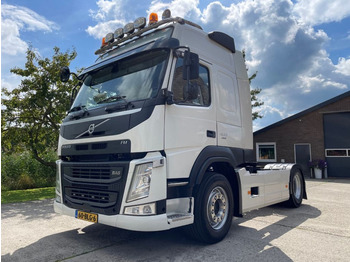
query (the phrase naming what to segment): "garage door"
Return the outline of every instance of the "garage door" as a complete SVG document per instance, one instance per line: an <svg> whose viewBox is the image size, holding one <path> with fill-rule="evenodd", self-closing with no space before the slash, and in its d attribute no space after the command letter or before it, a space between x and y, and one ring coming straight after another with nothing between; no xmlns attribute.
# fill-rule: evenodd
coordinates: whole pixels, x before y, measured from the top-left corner
<svg viewBox="0 0 350 262"><path fill-rule="evenodd" d="M340 113L324 114L324 131L325 139L326 159L328 166L328 177L350 177L350 112Z"/></svg>

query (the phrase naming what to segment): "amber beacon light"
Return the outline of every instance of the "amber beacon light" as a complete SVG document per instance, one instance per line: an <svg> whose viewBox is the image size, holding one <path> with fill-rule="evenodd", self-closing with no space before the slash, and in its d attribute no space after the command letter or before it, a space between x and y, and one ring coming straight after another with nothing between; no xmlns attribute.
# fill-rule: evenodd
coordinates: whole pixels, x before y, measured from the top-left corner
<svg viewBox="0 0 350 262"><path fill-rule="evenodd" d="M157 13L151 13L149 17L149 25L150 25L154 24L158 22L158 17Z"/></svg>

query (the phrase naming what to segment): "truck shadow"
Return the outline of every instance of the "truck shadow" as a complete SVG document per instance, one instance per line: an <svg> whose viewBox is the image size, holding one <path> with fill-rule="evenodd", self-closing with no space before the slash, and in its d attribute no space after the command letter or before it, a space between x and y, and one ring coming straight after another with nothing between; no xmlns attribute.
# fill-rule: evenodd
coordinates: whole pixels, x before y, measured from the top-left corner
<svg viewBox="0 0 350 262"><path fill-rule="evenodd" d="M265 261L270 261L272 258L277 261L293 261L281 249L272 244L272 241L277 239L293 229L302 227L302 223L309 219L318 217L322 213L316 208L305 204L297 209L289 209L276 205L250 212L243 218L234 219L231 229L227 237L219 243L212 245L201 244L187 237L184 233L186 229L177 229L161 232L144 233L128 231L99 224L93 224L80 229L79 228L47 236L28 246L18 249L12 254L6 254L2 256L2 261L58 261L62 260L73 261L201 261L248 261L252 260ZM257 223L258 227L250 227L248 223ZM267 220L271 218L276 220L273 224Z"/></svg>

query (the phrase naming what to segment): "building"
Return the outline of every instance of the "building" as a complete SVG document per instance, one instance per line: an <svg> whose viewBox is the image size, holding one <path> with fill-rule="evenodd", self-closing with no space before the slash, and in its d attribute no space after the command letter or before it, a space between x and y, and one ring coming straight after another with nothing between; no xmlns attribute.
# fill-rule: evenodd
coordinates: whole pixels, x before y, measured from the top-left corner
<svg viewBox="0 0 350 262"><path fill-rule="evenodd" d="M305 175L310 177L310 169L307 164L311 161L325 160L327 164L327 169L328 177L350 177L350 91L347 92L278 122L254 132L254 149L256 153L256 160L259 164L277 162L296 163L301 164Z"/></svg>

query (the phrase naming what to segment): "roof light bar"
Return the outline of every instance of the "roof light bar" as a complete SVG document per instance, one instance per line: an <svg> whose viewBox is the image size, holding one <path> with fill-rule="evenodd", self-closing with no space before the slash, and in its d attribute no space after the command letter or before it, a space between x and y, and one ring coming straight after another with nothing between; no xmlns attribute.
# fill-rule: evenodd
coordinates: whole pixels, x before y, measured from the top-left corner
<svg viewBox="0 0 350 262"><path fill-rule="evenodd" d="M198 28L202 30L202 28L198 25L182 18L178 17L172 18L171 15L171 11L167 8L162 15L162 20L158 22L158 17L157 13L151 13L149 17L149 24L146 28L146 18L144 17L137 18L133 23L129 23L124 26L124 28L119 28L114 31L114 33L108 33L102 40L102 44L100 48L94 53L98 55L102 54L113 48L118 46L122 43L127 41L132 38L141 36L143 33L156 28L163 24L172 22L182 24L187 24Z"/></svg>
<svg viewBox="0 0 350 262"><path fill-rule="evenodd" d="M164 10L164 11L162 15L162 20L167 19L171 17L171 11L168 9Z"/></svg>
<svg viewBox="0 0 350 262"><path fill-rule="evenodd" d="M114 40L114 34L112 33L108 33L105 38L105 43L112 43Z"/></svg>
<svg viewBox="0 0 350 262"><path fill-rule="evenodd" d="M125 25L124 28L124 33L127 34L131 34L133 33L135 29L134 27L134 23L129 23Z"/></svg>
<svg viewBox="0 0 350 262"><path fill-rule="evenodd" d="M135 29L139 29L139 30L144 28L146 25L146 18L144 17L139 17L141 18L137 18L134 22L134 27Z"/></svg>
<svg viewBox="0 0 350 262"><path fill-rule="evenodd" d="M120 39L124 37L124 32L123 28L119 28L115 30L114 34L114 38L116 39Z"/></svg>

